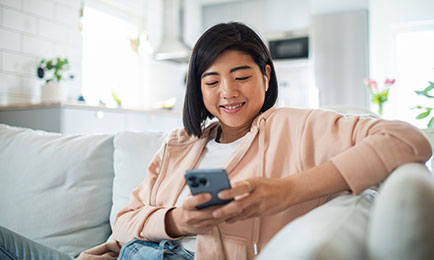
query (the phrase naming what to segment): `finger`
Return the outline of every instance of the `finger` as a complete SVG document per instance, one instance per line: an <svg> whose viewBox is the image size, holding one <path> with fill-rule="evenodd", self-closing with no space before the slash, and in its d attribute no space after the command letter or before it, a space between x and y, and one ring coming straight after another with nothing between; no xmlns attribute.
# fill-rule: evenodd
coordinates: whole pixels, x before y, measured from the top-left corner
<svg viewBox="0 0 434 260"><path fill-rule="evenodd" d="M235 197L250 193L254 188L252 180L244 180L239 182L235 183L231 189L224 190L218 193L218 197L221 199L226 199L235 198Z"/></svg>
<svg viewBox="0 0 434 260"><path fill-rule="evenodd" d="M239 214L229 218L224 221L229 224L235 223L235 222L244 220L257 216L259 216L258 207L257 203L244 210L243 211L243 212Z"/></svg>
<svg viewBox="0 0 434 260"><path fill-rule="evenodd" d="M186 199L183 204L183 206L185 209L192 210L197 210L196 206L197 206L211 200L212 196L210 193L204 193L196 195Z"/></svg>
<svg viewBox="0 0 434 260"><path fill-rule="evenodd" d="M219 218L226 219L240 214L253 203L255 201L246 197L245 198L238 200L233 201L227 204L221 208L216 210L212 213L215 218Z"/></svg>

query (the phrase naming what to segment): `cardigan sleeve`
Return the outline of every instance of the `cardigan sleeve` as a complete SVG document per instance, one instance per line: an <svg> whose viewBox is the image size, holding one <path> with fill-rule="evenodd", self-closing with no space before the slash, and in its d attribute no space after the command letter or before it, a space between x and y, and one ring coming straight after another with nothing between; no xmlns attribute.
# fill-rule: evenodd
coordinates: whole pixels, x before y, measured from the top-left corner
<svg viewBox="0 0 434 260"><path fill-rule="evenodd" d="M152 188L157 180L164 152L164 145L155 155L148 168L148 171L145 179L131 194L129 204L126 206L118 213L114 223L113 232L114 239L122 244L126 243L135 238L147 241L160 241L164 239L174 240L179 238L170 237L166 232L165 223L165 216L172 207L152 206Z"/></svg>
<svg viewBox="0 0 434 260"><path fill-rule="evenodd" d="M386 179L389 174L397 167L406 163L413 162L425 163L431 156L432 152L430 144L423 134L415 127L405 122L374 119L370 117L348 116L329 111L315 110L308 114L302 134L302 151L305 159L313 155L315 161L325 161L330 160L337 168L353 192L357 194L370 187Z"/></svg>

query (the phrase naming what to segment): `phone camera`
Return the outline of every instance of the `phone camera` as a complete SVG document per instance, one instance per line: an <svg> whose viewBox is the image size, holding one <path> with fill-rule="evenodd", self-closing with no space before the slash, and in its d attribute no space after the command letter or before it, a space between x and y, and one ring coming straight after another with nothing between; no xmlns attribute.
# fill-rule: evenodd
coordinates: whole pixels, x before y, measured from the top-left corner
<svg viewBox="0 0 434 260"><path fill-rule="evenodd" d="M199 186L199 182L198 184L196 176L189 176L187 179L187 181L191 186L196 188L197 187Z"/></svg>
<svg viewBox="0 0 434 260"><path fill-rule="evenodd" d="M204 186L207 184L207 179L205 177L201 177L200 179L199 177L199 183Z"/></svg>

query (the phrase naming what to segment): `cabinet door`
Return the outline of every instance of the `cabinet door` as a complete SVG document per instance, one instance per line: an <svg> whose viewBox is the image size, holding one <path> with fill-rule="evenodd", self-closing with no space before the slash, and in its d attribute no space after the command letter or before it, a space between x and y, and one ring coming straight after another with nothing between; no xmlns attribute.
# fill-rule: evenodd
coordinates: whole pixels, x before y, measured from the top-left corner
<svg viewBox="0 0 434 260"><path fill-rule="evenodd" d="M37 130L42 130L52 132L61 132L60 125L60 109L56 107L51 108L40 108L32 109L12 110L8 110L0 111L0 123L7 124L13 126L31 128Z"/></svg>
<svg viewBox="0 0 434 260"><path fill-rule="evenodd" d="M116 133L125 129L125 115L120 112L105 110L90 109L72 108L63 108L62 111L62 123L61 121L62 128L62 132L66 134L92 134L97 133L112 134Z"/></svg>

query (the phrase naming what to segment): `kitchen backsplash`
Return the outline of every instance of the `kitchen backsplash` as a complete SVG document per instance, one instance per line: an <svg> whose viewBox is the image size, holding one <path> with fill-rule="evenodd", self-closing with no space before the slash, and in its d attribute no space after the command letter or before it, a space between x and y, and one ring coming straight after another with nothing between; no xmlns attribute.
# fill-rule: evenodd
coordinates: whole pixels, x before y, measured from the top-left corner
<svg viewBox="0 0 434 260"><path fill-rule="evenodd" d="M41 82L36 78L36 68L42 58L66 57L70 60L71 69L75 76L74 82L72 81L69 95L74 98L80 93L81 77L82 36L79 29L80 15L80 1L76 0L0 0L0 104L31 102L38 102Z"/></svg>

